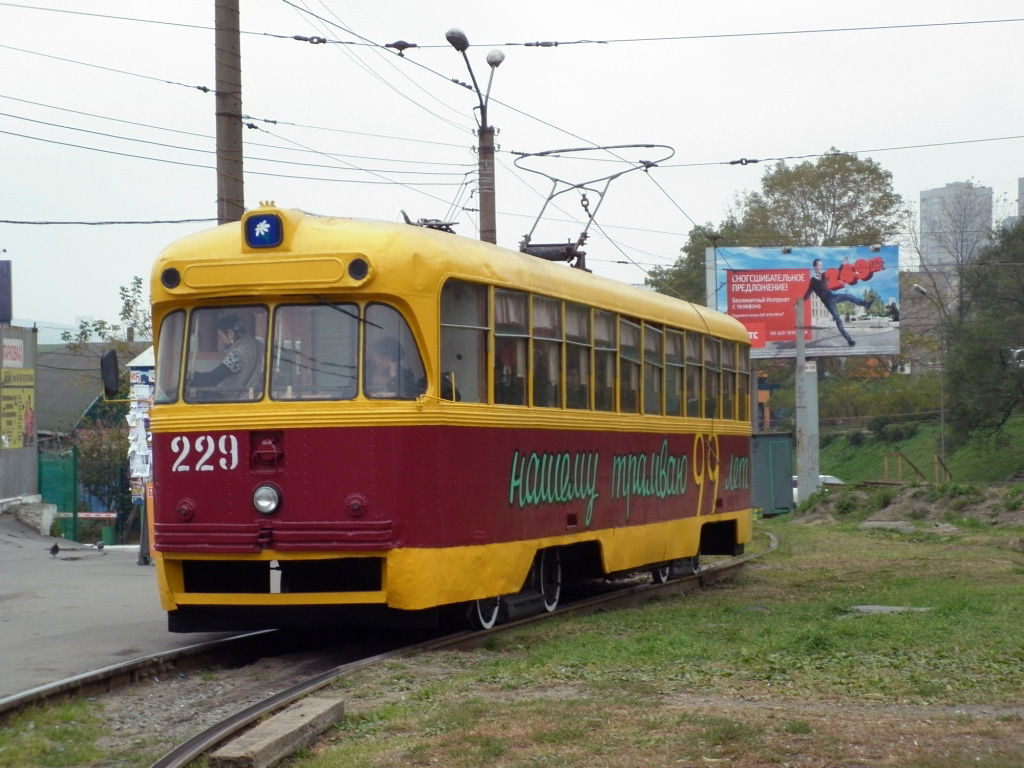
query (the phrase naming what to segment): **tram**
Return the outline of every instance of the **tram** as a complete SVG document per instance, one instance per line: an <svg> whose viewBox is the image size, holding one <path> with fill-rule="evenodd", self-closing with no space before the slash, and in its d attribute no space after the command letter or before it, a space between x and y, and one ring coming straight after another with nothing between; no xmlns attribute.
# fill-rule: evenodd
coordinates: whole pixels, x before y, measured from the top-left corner
<svg viewBox="0 0 1024 768"><path fill-rule="evenodd" d="M152 545L161 601L173 632L375 624L429 625L458 613L484 628L526 611L554 611L567 582L640 570L666 580L672 567L693 569L702 554L739 554L751 537L749 340L739 322L706 308L451 233L408 224L315 216L267 203L235 222L183 238L164 249L154 264L151 287L157 382L151 420L153 464Z"/></svg>

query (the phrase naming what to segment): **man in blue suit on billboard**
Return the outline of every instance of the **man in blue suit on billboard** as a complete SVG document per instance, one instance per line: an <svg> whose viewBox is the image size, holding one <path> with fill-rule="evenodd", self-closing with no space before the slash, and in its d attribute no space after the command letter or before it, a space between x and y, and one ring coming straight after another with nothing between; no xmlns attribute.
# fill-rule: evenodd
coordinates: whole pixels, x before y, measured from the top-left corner
<svg viewBox="0 0 1024 768"><path fill-rule="evenodd" d="M807 290L802 298L806 301L813 292L819 299L832 316L840 333L847 341L850 347L855 346L855 342L846 330L837 307L838 302L849 302L867 309L873 303L846 293L835 293L830 290L822 272L822 259L815 259L812 264L813 272Z"/></svg>

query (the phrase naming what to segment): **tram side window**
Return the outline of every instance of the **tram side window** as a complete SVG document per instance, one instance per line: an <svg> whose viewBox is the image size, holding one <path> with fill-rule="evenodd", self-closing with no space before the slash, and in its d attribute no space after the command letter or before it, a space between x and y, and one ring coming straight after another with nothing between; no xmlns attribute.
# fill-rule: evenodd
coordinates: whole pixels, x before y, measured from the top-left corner
<svg viewBox="0 0 1024 768"><path fill-rule="evenodd" d="M425 393L426 385L423 362L411 330L402 315L393 307L377 303L366 306L364 328L363 391L366 396L375 399L414 399Z"/></svg>
<svg viewBox="0 0 1024 768"><path fill-rule="evenodd" d="M722 342L721 348L722 354L722 417L728 419L736 419L735 409L736 369L736 342Z"/></svg>
<svg viewBox="0 0 1024 768"><path fill-rule="evenodd" d="M662 413L662 375L663 371L662 350L663 337L661 329L656 327L645 324L643 329L644 341L644 396L643 403L644 413L654 415Z"/></svg>
<svg viewBox="0 0 1024 768"><path fill-rule="evenodd" d="M590 409L590 357L591 351L590 308L580 305L566 304L566 407L573 409Z"/></svg>
<svg viewBox="0 0 1024 768"><path fill-rule="evenodd" d="M441 378L439 391L441 399L474 402L487 402L486 367L486 346L488 330L488 287L450 279L443 287L441 295L441 353L440 372Z"/></svg>
<svg viewBox="0 0 1024 768"><path fill-rule="evenodd" d="M705 418L712 418L721 417L720 348L720 340L705 336L704 345L704 371L705 375L704 390L705 401L704 414Z"/></svg>
<svg viewBox="0 0 1024 768"><path fill-rule="evenodd" d="M665 338L665 398L667 415L676 416L682 416L684 372L683 349L683 334L677 331L667 330Z"/></svg>
<svg viewBox="0 0 1024 768"><path fill-rule="evenodd" d="M615 411L616 351L616 317L613 313L594 311L594 387L595 409L602 411Z"/></svg>
<svg viewBox="0 0 1024 768"><path fill-rule="evenodd" d="M687 405L686 416L699 418L703 415L702 410L703 395L702 386L703 382L702 369L702 355L703 337L699 334L687 332L685 338L686 364L686 397Z"/></svg>
<svg viewBox="0 0 1024 768"><path fill-rule="evenodd" d="M561 311L562 301L540 296L532 296L533 365L533 405L544 407L560 407L561 403L562 322Z"/></svg>
<svg viewBox="0 0 1024 768"><path fill-rule="evenodd" d="M640 409L639 385L641 362L640 331L640 325L622 318L619 324L620 340L619 344L620 360L620 410L624 413L638 413Z"/></svg>
<svg viewBox="0 0 1024 768"><path fill-rule="evenodd" d="M750 352L749 347L740 344L738 356L739 369L737 395L738 401L738 411L737 418L741 421L751 421L750 364L749 356Z"/></svg>
<svg viewBox="0 0 1024 768"><path fill-rule="evenodd" d="M350 399L355 397L357 390L358 334L358 306L354 304L317 304L313 305L288 305L279 307L275 313L271 369L270 391L272 399Z"/></svg>
<svg viewBox="0 0 1024 768"><path fill-rule="evenodd" d="M263 397L268 313L264 306L229 306L197 309L192 312L190 320L186 373L186 401L198 403L207 402L238 402L259 400Z"/></svg>
<svg viewBox="0 0 1024 768"><path fill-rule="evenodd" d="M526 405L527 347L528 336L527 319L528 294L496 288L494 295L494 327L495 341L494 364L494 403L499 404Z"/></svg>
<svg viewBox="0 0 1024 768"><path fill-rule="evenodd" d="M168 314L161 323L158 344L158 354L156 365L157 383L154 396L154 403L172 403L178 399L178 389L181 370L184 335L185 314L181 309Z"/></svg>

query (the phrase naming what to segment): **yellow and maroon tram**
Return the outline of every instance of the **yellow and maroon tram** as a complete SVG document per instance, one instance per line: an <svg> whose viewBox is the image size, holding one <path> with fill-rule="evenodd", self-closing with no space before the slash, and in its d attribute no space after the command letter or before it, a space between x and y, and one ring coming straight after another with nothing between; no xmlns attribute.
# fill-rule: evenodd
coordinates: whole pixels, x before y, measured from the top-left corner
<svg viewBox="0 0 1024 768"><path fill-rule="evenodd" d="M751 537L749 343L740 323L702 307L456 235L405 224L322 217L264 205L234 223L184 238L161 252L152 274L153 321L157 334L157 389L151 415L154 481L152 537L161 598L172 632L366 622L433 623L446 609L465 609L484 628L520 611L555 609L565 581L644 569L664 580L673 564L693 567L699 554L738 554Z"/></svg>

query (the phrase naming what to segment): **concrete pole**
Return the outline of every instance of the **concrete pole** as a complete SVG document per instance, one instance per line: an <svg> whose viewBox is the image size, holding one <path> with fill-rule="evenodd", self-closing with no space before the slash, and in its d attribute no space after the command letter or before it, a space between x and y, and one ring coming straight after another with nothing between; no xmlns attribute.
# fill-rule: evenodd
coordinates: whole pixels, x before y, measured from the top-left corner
<svg viewBox="0 0 1024 768"><path fill-rule="evenodd" d="M805 351L804 298L796 301L796 319L795 323L796 341L795 401L796 409L796 446L798 502L803 502L820 487L818 417L817 365L815 360L806 361Z"/></svg>
<svg viewBox="0 0 1024 768"><path fill-rule="evenodd" d="M479 130L478 168L480 192L480 240L491 243L496 243L496 209L495 186L494 145L494 127L485 123Z"/></svg>
<svg viewBox="0 0 1024 768"><path fill-rule="evenodd" d="M217 170L217 196L218 222L222 224L240 220L244 210L241 78L239 16L238 0L215 0L216 136Z"/></svg>

